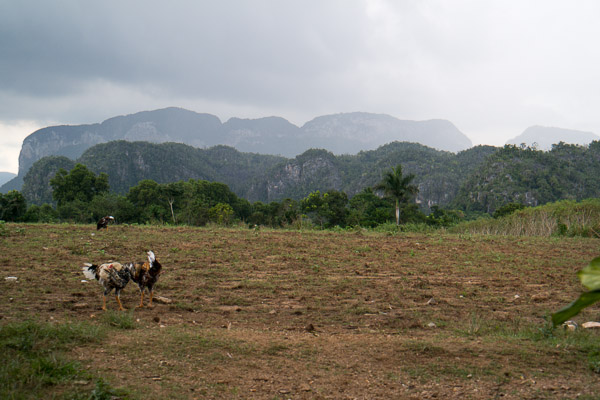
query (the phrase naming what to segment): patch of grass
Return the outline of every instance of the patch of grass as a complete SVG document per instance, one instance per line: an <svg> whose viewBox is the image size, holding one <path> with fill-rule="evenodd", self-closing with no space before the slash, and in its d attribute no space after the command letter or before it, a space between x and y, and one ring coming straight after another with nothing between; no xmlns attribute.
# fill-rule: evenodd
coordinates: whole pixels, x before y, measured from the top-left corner
<svg viewBox="0 0 600 400"><path fill-rule="evenodd" d="M0 364L0 398L14 399L58 397L52 393L61 393L61 398L82 399L104 399L113 398L100 393L117 393L106 384L102 382L102 392L98 391L98 386L90 395L84 385L76 384L76 381L91 382L91 374L84 370L79 363L68 359L64 353L72 346L99 342L105 335L103 329L92 325L80 323L49 324L28 320L26 321L7 324L0 327L0 351L5 361Z"/></svg>
<svg viewBox="0 0 600 400"><path fill-rule="evenodd" d="M227 306L247 306L251 304L249 300L246 299L241 297L228 294L222 296L220 296L218 302L219 300L219 304Z"/></svg>
<svg viewBox="0 0 600 400"><path fill-rule="evenodd" d="M193 304L188 302L182 301L178 301L168 307L170 308L177 311L188 311L192 312L195 311L197 307Z"/></svg>
<svg viewBox="0 0 600 400"><path fill-rule="evenodd" d="M358 304L353 304L344 311L352 315L357 315L374 314L377 312L376 311L369 307L364 305Z"/></svg>
<svg viewBox="0 0 600 400"><path fill-rule="evenodd" d="M458 332L466 336L477 336L494 343L500 339L509 343L514 343L518 345L523 357L527 358L531 356L533 352L543 349L547 351L558 349L566 349L569 354L582 362L587 363L589 369L595 373L600 374L600 346L597 333L583 329L579 329L573 332L560 329L552 329L551 324L536 324L529 322L525 322L518 318L502 322L486 319L476 314L472 314L470 320ZM507 354L513 350L506 349Z"/></svg>
<svg viewBox="0 0 600 400"><path fill-rule="evenodd" d="M127 330L136 328L136 324L132 310L125 312L112 310L108 310L103 313L100 319L106 325L120 329Z"/></svg>
<svg viewBox="0 0 600 400"><path fill-rule="evenodd" d="M89 400L108 400L119 399L127 396L127 392L121 389L114 389L102 379L98 379L96 382L95 387L92 391L89 397L86 398Z"/></svg>
<svg viewBox="0 0 600 400"><path fill-rule="evenodd" d="M243 357L250 357L258 354L255 346L244 341L219 334L210 332L200 335L191 331L183 331L172 328L168 328L164 332L160 340L160 346L156 347L156 351L162 351L164 359L174 359L172 358L187 359L188 354L194 354L194 363L198 366L204 366L222 362ZM182 346L187 350L184 353L180 353Z"/></svg>
<svg viewBox="0 0 600 400"><path fill-rule="evenodd" d="M546 339L549 346L555 348L559 348L568 349L570 352L575 354L577 358L586 363L589 369L596 374L600 374L600 344L597 333L582 329L581 329L574 332L566 331L557 331L553 336Z"/></svg>
<svg viewBox="0 0 600 400"><path fill-rule="evenodd" d="M279 355L284 352L288 350L289 350L289 346L288 346L284 344L273 344L268 347L264 350L264 354L274 356Z"/></svg>
<svg viewBox="0 0 600 400"><path fill-rule="evenodd" d="M354 253L359 254L363 253L367 253L371 251L372 251L371 247L367 245L366 246L362 246L355 249L354 248Z"/></svg>
<svg viewBox="0 0 600 400"><path fill-rule="evenodd" d="M78 344L91 342L95 342L104 335L104 331L100 328L96 326L80 323L53 324L45 323L41 323L31 320L26 320L25 322L9 324L0 327L0 345L4 348L10 348L24 353L33 352L46 348L63 349L69 344Z"/></svg>
<svg viewBox="0 0 600 400"><path fill-rule="evenodd" d="M422 341L408 340L404 345L406 349L420 354L425 354L431 357L444 355L448 352L441 346L436 345L430 342Z"/></svg>
<svg viewBox="0 0 600 400"><path fill-rule="evenodd" d="M482 368L470 365L459 366L457 365L447 365L440 368L439 373L447 376L460 378L465 379L469 379L475 377L480 377L486 375L495 375L491 368Z"/></svg>
<svg viewBox="0 0 600 400"><path fill-rule="evenodd" d="M200 350L209 350L213 351L218 350L225 351L232 354L241 355L250 355L255 353L255 347L246 343L246 342L224 337L220 338L208 336L195 337L195 346Z"/></svg>

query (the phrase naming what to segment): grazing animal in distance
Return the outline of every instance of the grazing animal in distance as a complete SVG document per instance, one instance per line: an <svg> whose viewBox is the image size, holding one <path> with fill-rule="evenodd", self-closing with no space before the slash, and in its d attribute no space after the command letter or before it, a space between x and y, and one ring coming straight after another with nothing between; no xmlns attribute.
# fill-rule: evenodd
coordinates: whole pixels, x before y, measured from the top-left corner
<svg viewBox="0 0 600 400"><path fill-rule="evenodd" d="M123 265L117 262L112 262L99 265L85 263L82 269L83 273L88 280L98 280L104 288L103 301L102 309L106 311L106 296L114 289L117 302L119 306L119 310L125 310L122 305L120 298L120 294L127 284L133 277L133 271L131 266Z"/></svg>
<svg viewBox="0 0 600 400"><path fill-rule="evenodd" d="M150 298L148 307L152 307L153 295L153 288L157 281L162 271L162 266L156 258L154 253L151 251L147 251L148 261L144 262L136 262L124 264L133 270L132 279L138 286L140 290L140 295L141 295L139 307L143 309L144 292L146 288L148 290Z"/></svg>
<svg viewBox="0 0 600 400"><path fill-rule="evenodd" d="M97 230L99 230L103 228L107 230L108 228L109 223L111 223L115 221L114 217L112 216L106 216L102 218L97 222Z"/></svg>

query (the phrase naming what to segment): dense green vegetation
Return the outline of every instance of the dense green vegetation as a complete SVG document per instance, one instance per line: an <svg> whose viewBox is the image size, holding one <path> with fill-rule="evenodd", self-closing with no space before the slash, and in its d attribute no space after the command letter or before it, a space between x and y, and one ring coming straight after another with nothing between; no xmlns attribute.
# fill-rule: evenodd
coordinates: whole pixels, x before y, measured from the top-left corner
<svg viewBox="0 0 600 400"><path fill-rule="evenodd" d="M57 208L48 204L27 206L25 199L18 191L12 191L0 198L0 216L7 221L47 222L60 221L91 223L106 215L113 215L119 223L156 224L178 224L201 226L211 223L222 225L245 223L249 226L312 228L354 227L373 228L395 222L394 211L398 203L401 229L420 230L444 227L458 233L526 236L575 236L600 237L600 199L564 200L535 207L528 207L518 203L508 203L497 209L493 218L488 215L469 221L461 210L447 210L434 206L429 214L425 215L409 196L400 201L393 195L380 198L372 188L367 187L360 193L349 199L346 193L333 190L322 193L316 190L300 201L289 199L279 202L264 203L260 202L251 203L239 197L224 184L193 179L171 183L161 184L151 180L143 180L131 188L125 196L107 191L105 174L96 175L79 163L69 173L62 169L52 181Z"/></svg>
<svg viewBox="0 0 600 400"><path fill-rule="evenodd" d="M292 160L281 157L242 153L225 145L203 150L176 143L156 144L119 141L99 145L87 150L77 163L64 157L48 157L36 162L25 178L23 193L12 191L0 197L0 219L8 221L48 222L59 221L91 223L105 215L114 215L119 223L160 223L193 225L245 223L249 225L313 227L377 227L394 221L395 200L399 198L398 223L414 226L448 227L460 224L459 231L502 234L565 235L599 236L600 227L595 218L596 201L591 199L600 197L600 184L593 179L600 165L600 141L586 146L558 144L546 153L529 147L508 145L499 149L488 146L480 146L455 154L434 150L414 143L394 143L352 156L336 156L324 150L310 150ZM411 189L400 198L380 185L391 172L399 168Z"/></svg>
<svg viewBox="0 0 600 400"><path fill-rule="evenodd" d="M246 222L249 226L260 225L275 227L293 226L325 228L355 226L373 227L392 220L395 204L400 206L402 211L402 222L429 223L433 225L441 225L445 211L438 210L429 218L424 215L414 203L414 198L404 197L398 203L396 196L380 197L369 187L350 200L344 192L330 190L324 193L317 191L300 200L286 199L280 202L263 203L259 202L252 203L235 195L226 184L193 179L163 184L147 179L130 188L125 196L109 191L107 174L101 173L97 175L81 164L77 164L68 172L61 168L51 180L53 199L56 203L55 208L48 204L27 206L23 194L13 190L0 198L2 218L7 221L43 222L62 221L92 223L106 215L113 215L119 223L140 223L179 224L202 226L211 223L227 225L237 222Z"/></svg>
<svg viewBox="0 0 600 400"><path fill-rule="evenodd" d="M77 164L72 160L63 156L47 156L35 163L24 178L24 183L21 191L29 203L37 205L50 204L53 202L52 188L50 181L61 168L69 172Z"/></svg>
<svg viewBox="0 0 600 400"><path fill-rule="evenodd" d="M527 207L516 210L509 214L496 218L480 218L476 220L465 222L452 228L452 232L464 233L521 236L573 236L600 237L600 198L583 200L579 202L574 200L564 200L535 207Z"/></svg>
<svg viewBox="0 0 600 400"><path fill-rule="evenodd" d="M432 149L419 144L394 142L381 147L377 150L361 152L356 155L337 156L325 150L309 150L293 159L249 153L242 153L230 147L218 146L207 149L200 149L177 143L154 144L142 142L116 141L93 146L75 161L62 157L47 157L36 162L26 175L22 191L29 203L39 205L52 201L49 181L59 168L70 170L77 162L85 165L96 174L104 172L108 175L111 191L123 195L142 180L150 179L160 184L197 179L224 183L237 195L250 201L267 203L288 199L300 200L315 191L326 192L330 190L341 191L352 197L367 187L372 187L380 181L383 173L399 164L403 166L405 173L415 175L415 183L419 188L419 201L427 209L431 205L446 206L455 196L461 184L483 160L498 149L488 146L479 146L456 154Z"/></svg>
<svg viewBox="0 0 600 400"><path fill-rule="evenodd" d="M95 146L89 149L75 162L64 157L47 157L37 162L26 175L22 192L29 204L41 205L52 202L50 180L61 167L69 171L78 161L97 174L104 172L108 175L111 192L123 195L145 178L161 184L197 179L224 183L238 196L250 201L267 203L289 199L299 201L314 192L334 190L346 193L349 198L380 182L385 172L398 165L402 165L404 173L415 175L414 183L419 189L417 201L424 212L428 214L433 206L461 210L467 213L492 213L507 203L535 206L566 199L581 200L600 196L600 184L594 178L600 171L600 142L593 142L588 146L556 144L551 151L541 151L533 148L508 145L501 148L478 146L456 154L436 150L414 143L391 143L376 150L360 152L356 155L336 156L324 150L310 150L293 159L240 152L227 146L199 149L176 143L155 144L140 142L116 141Z"/></svg>
<svg viewBox="0 0 600 400"><path fill-rule="evenodd" d="M104 172L108 174L111 190L120 194L126 194L129 188L146 179L154 180L158 183L167 183L197 179L224 183L239 196L248 193L256 183L265 177L266 172L285 159L282 157L239 152L233 148L225 146L217 146L207 149L201 149L178 143L169 143L157 144L142 142L115 141L97 145L85 151L77 161L96 173Z"/></svg>
<svg viewBox="0 0 600 400"><path fill-rule="evenodd" d="M570 145L562 143L553 146L552 150L547 152L528 147L519 147L512 145L505 146L485 159L481 165L465 182L452 203L454 207L469 211L492 213L504 204L512 202L532 206L536 206L561 200L582 200L588 198L600 197L600 182L596 178L600 172L600 142L595 141L588 146Z"/></svg>

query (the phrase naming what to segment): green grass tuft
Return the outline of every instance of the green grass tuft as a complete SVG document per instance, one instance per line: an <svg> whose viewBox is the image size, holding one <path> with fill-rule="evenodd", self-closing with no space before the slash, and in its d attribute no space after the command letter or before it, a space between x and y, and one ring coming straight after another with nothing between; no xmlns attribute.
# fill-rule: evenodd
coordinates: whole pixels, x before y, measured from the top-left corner
<svg viewBox="0 0 600 400"><path fill-rule="evenodd" d="M68 359L64 353L72 346L81 345L97 342L105 337L104 329L84 323L68 323L56 324L44 323L31 320L27 320L22 322L12 323L0 326L0 351L5 361L0 364L0 398L13 399L60 398L71 399L107 399L113 396L98 396L98 386L90 396L85 387L75 384L75 381L91 381L91 375L78 363ZM107 385L102 383L102 393L116 393Z"/></svg>
<svg viewBox="0 0 600 400"><path fill-rule="evenodd" d="M136 328L136 322L132 310L126 312L120 311L108 310L101 315L101 321L106 325L111 327L115 327L119 329L127 330Z"/></svg>

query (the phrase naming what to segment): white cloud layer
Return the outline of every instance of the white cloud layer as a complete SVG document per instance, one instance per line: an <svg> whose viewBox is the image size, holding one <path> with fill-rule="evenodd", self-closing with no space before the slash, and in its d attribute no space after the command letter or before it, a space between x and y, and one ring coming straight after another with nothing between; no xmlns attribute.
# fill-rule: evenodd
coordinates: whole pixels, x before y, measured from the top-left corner
<svg viewBox="0 0 600 400"><path fill-rule="evenodd" d="M216 115L224 121L233 116L252 118L279 115L299 125L321 114L357 111L384 113L403 119L449 119L476 143L500 145L532 125L556 126L600 133L600 71L600 48L595 43L600 34L600 3L589 0L573 2L553 0L514 1L372 0L289 1L269 0L176 1L143 0L90 2L77 0L45 2L0 0L0 114L1 170L15 171L20 141L34 129L52 123L73 124L100 122L113 116L169 106L177 106Z"/></svg>

